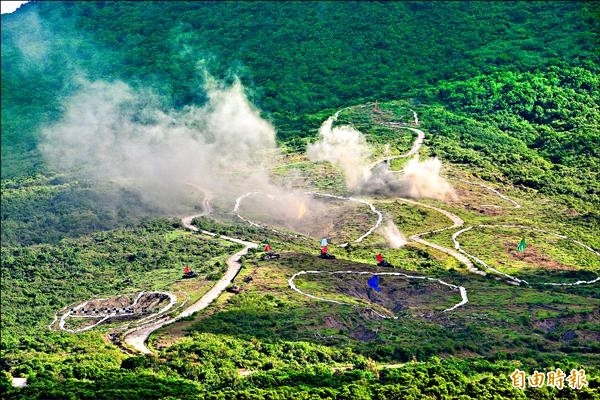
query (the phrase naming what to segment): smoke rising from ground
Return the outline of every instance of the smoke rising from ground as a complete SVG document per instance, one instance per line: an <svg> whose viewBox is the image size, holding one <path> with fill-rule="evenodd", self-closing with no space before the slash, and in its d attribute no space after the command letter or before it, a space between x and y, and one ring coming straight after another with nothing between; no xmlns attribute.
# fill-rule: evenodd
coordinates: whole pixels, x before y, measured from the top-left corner
<svg viewBox="0 0 600 400"><path fill-rule="evenodd" d="M431 198L441 200L456 198L456 195L452 187L445 178L440 175L442 166L441 162L437 157L428 159L421 161L416 157L408 161L401 174L398 180L400 185L400 191L404 196L414 198Z"/></svg>
<svg viewBox="0 0 600 400"><path fill-rule="evenodd" d="M408 161L402 171L398 174L391 171L386 163L382 163L375 167L368 180L365 181L360 188L362 193L389 196L395 196L413 198L417 199L424 198L429 198L441 200L455 199L456 195L452 187L448 182L441 174L441 161L437 158L432 158L421 161L416 157Z"/></svg>
<svg viewBox="0 0 600 400"><path fill-rule="evenodd" d="M37 13L31 12L22 14L18 33L13 36L15 46L27 61L27 67L38 67L46 62L50 48L47 38L52 37L48 29L44 26Z"/></svg>
<svg viewBox="0 0 600 400"><path fill-rule="evenodd" d="M443 200L455 197L455 193L449 183L440 175L441 169L441 161L436 158L419 161L417 155L409 161L399 176L390 171L387 163L380 163L370 170L369 158L372 153L363 133L349 126L333 127L333 123L337 120L340 111L326 120L319 129L319 140L307 146L307 154L309 159L313 161L328 161L340 168L344 175L348 188L353 191L366 194L377 194L389 196L399 196L415 198L431 198Z"/></svg>
<svg viewBox="0 0 600 400"><path fill-rule="evenodd" d="M380 228L380 233L385 237L388 242L390 248L394 248L395 249L403 247L407 243L406 239L403 234L402 234L394 223L391 219L386 225Z"/></svg>
<svg viewBox="0 0 600 400"><path fill-rule="evenodd" d="M158 97L151 93L135 90L121 82L80 82L81 89L64 104L65 112L61 120L43 131L40 149L47 163L55 169L72 172L85 178L111 182L138 189L149 202L165 210L176 208L181 194L191 189L189 185L204 188L215 197L231 199L247 189L275 192L268 182L268 161L275 151L275 131L271 124L261 118L259 112L249 103L239 82L227 87L207 77L206 90L208 101L203 107L189 106L181 110L162 110Z"/></svg>
<svg viewBox="0 0 600 400"><path fill-rule="evenodd" d="M315 234L318 236L326 234L331 227L332 229L331 220L335 217L331 206L323 202L318 201L308 194L296 192L287 193L281 190L276 190L276 196L273 192L267 193L257 193L244 199L240 207L240 213L245 217L270 226L284 227L294 232L300 232L304 234Z"/></svg>
<svg viewBox="0 0 600 400"><path fill-rule="evenodd" d="M371 153L363 134L359 131L349 126L331 127L337 118L338 112L335 115L327 119L322 125L319 130L319 140L307 146L307 152L308 158L312 161L328 161L337 166L343 171L347 186L352 190L358 189L370 175L368 164L368 160Z"/></svg>

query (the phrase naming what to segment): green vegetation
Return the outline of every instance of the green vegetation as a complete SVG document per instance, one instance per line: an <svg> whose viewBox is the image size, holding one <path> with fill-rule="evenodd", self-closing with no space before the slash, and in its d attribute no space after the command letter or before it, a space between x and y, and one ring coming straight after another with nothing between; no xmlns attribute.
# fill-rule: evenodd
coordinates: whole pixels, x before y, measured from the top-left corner
<svg viewBox="0 0 600 400"><path fill-rule="evenodd" d="M208 240L186 233L173 235L180 222L158 220L146 222L138 227L114 231L96 233L91 236L77 239L65 239L56 245L2 247L2 292L8 294L2 297L2 312L3 346L15 346L18 340L27 340L22 336L46 329L56 311L68 305L104 295L117 295L123 292L132 293L142 290L169 289L180 277L184 266L189 263L202 278L224 267L223 255L234 252L240 246L218 240Z"/></svg>
<svg viewBox="0 0 600 400"><path fill-rule="evenodd" d="M527 186L545 193L561 196L569 205L596 214L600 203L600 188L599 184L600 158L597 144L600 140L600 98L598 94L600 83L598 65L589 63L584 67L555 66L526 73L504 72L478 76L463 82L442 83L437 91L438 97L451 111L438 108L424 109L421 115L426 128L433 132L431 145L433 153L449 161L468 164L484 171L486 175L500 173L514 184Z"/></svg>
<svg viewBox="0 0 600 400"><path fill-rule="evenodd" d="M381 122L411 122L415 110L427 135L419 156L440 156L458 199L421 201L459 215L467 225L512 224L535 227L571 237L600 250L600 121L599 2L177 2L30 2L17 13L2 16L1 105L2 327L0 389L6 399L360 399L475 398L596 399L600 388L598 285L560 287L511 285L492 274L478 277L450 255L413 242L399 249L389 249L379 233L346 248L330 247L337 260L319 260L317 238L295 238L241 222L218 204L210 217L193 221L201 229L263 244L268 241L282 258L263 263L260 249L250 250L235 281L240 294L224 293L203 312L165 327L149 338L153 356L132 355L117 346L118 322L78 335L47 329L59 309L93 298L137 293L141 290L167 290L194 303L224 273L226 259L242 246L182 229L180 221L170 218L186 209L163 212L146 204L139 193L57 174L46 167L37 147L44 128L61 117L64 101L81 86L80 79L122 81L136 88L156 92L165 110L205 102L204 71L227 82L239 76L251 100L277 128L277 140L286 162L274 167L271 179L281 183L294 174L305 187L336 194L348 194L341 171L327 163L309 163L302 153L325 118L344 106L337 124L350 124L365 133L375 158L405 153L412 145L415 133ZM537 232L475 228L459 237L464 249L504 272L535 282L592 279L598 271L598 257L572 242ZM288 278L301 270L375 270L373 256L380 250L399 272L441 279L467 288L469 303L451 314L440 311L461 299L458 292L431 282L382 277L385 299L367 291L365 277L299 276L295 284L308 293L348 303L335 305L306 297L289 289ZM408 236L449 226L451 222L437 211L378 196L372 202ZM590 386L581 390L541 388L513 389L509 377L514 369L548 371L559 367L568 373L572 368L585 368ZM331 225L344 233L335 239L356 238L374 218L362 205L350 210ZM485 189L467 184L459 179L488 183L522 204L519 210ZM434 243L453 248L451 229L424 237ZM180 281L182 269L188 263L200 275L198 279ZM10 376L28 376L27 388L11 388ZM520 238L527 238L528 250L521 256L513 250ZM369 309L391 313L399 319L378 319ZM401 169L405 159L393 160L391 169ZM382 113L372 113L375 98Z"/></svg>
<svg viewBox="0 0 600 400"><path fill-rule="evenodd" d="M135 224L141 218L156 215L157 211L141 201L139 193L132 190L116 189L108 185L101 186L87 182L80 182L60 176L52 177L38 175L26 178L2 179L2 203L1 214L2 228L1 238L3 246L20 244L25 245L44 243L55 243L65 237L75 237L95 231Z"/></svg>
<svg viewBox="0 0 600 400"><path fill-rule="evenodd" d="M465 233L458 238L462 245L463 249L503 272L522 278L532 283L539 282L575 282L579 280L590 280L595 278L600 270L600 258L595 256L588 250L569 240L560 239L555 236L540 232L524 230L500 228L477 228ZM517 251L516 246L521 238L526 238L527 247L523 253ZM480 243L487 243L485 247L481 247Z"/></svg>

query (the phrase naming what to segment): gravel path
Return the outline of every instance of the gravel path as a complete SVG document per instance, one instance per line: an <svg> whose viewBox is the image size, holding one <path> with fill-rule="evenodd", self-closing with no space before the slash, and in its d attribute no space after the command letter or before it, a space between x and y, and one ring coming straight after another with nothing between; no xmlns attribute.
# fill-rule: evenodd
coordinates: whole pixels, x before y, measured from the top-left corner
<svg viewBox="0 0 600 400"><path fill-rule="evenodd" d="M453 285L439 279L424 276L410 275L398 272L363 271L349 271L300 271L294 274L288 281L288 283L291 289L307 297L318 300L343 305L350 305L350 304L331 299L312 295L304 292L297 288L294 282L297 276L308 274L326 274L330 275L339 274L362 275L373 276L371 275L388 276L400 276L409 279L416 279L437 282L452 289L460 292L461 297L461 301L446 309L442 312L449 312L468 303L467 291L464 287ZM390 318L375 311L376 310L370 309L375 313L382 318ZM391 318L396 319L398 317L391 317Z"/></svg>
<svg viewBox="0 0 600 400"><path fill-rule="evenodd" d="M214 301L227 287L232 281L241 268L240 258L247 253L250 248L257 248L257 244L203 230L200 230L192 224L193 219L206 215L209 211L210 207L205 205L205 209L203 213L183 217L181 221L184 227L194 232L200 232L206 234L236 243L244 245L244 248L228 258L226 262L228 267L226 272L212 288L197 301L183 310L178 316L173 318L169 317L163 318L135 328L125 333L123 341L139 352L146 354L152 353L146 345L148 337L155 331L166 325L170 324L204 309Z"/></svg>

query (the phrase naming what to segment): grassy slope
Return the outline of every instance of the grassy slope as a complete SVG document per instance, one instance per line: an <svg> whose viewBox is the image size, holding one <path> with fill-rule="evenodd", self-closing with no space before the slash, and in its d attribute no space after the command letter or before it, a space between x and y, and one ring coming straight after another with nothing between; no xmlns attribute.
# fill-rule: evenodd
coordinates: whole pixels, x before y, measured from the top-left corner
<svg viewBox="0 0 600 400"><path fill-rule="evenodd" d="M208 68L218 75L232 66L253 88L252 98L271 114L280 130L283 149L301 149L332 108L312 115L306 113L374 98L396 98L409 92L427 104L395 102L380 105L408 118L407 105L417 110L430 136L421 154L435 154L454 163L445 173L458 177L487 180L523 204L523 210L501 210L494 216L477 206L490 195L468 194L467 188L453 181L473 202L466 208L459 204L429 203L449 209L470 223L511 222L543 226L598 247L597 155L592 146L598 114L594 62L580 63L593 52L597 24L592 3L523 3L519 5L442 3L438 9L428 4L396 3L401 12L372 12L366 2L359 13L348 3L271 6L272 20L287 22L282 26L255 27L251 19L233 18L261 11L265 4L209 4L215 12L198 17L195 4L175 3L159 8L131 3L104 7L86 3L55 6L40 4L42 20L69 39L57 44L56 58L43 68L54 69L65 57L95 78L122 78L131 83L158 87L172 106L201 101L195 67L188 61L217 53ZM68 391L82 398L172 395L189 398L207 389L291 393L299 383L307 391L340 390L357 399L366 381L372 391L403 390L404 399L415 393L485 396L487 390L512 397L520 394L506 390L507 376L516 365L531 368L582 366L597 369L597 294L593 286L560 289L516 288L494 280L471 276L451 257L414 244L385 255L404 270L433 275L467 287L471 303L456 315L402 318L400 322L365 319L352 308L315 302L286 289L286 280L293 271L310 267L328 268L333 266L299 253L314 253L314 243L273 236L269 231L202 220L204 228L260 241L269 236L275 248L287 253L281 261L255 268L252 253L239 280L249 273L255 278L239 296L225 295L197 321L191 320L177 326L176 339L188 328L194 333L162 352L160 360L124 356L94 333L74 336L44 332L43 325L60 306L95 295L120 290L117 278L106 273L123 268L127 254L146 252L150 263L188 261L168 253L175 248L195 259L203 241L158 223L163 228L143 228L144 240L133 240L130 230L94 235L116 241L113 255L88 236L55 245L4 248L6 241L25 244L59 240L65 233L86 234L77 220L106 229L127 215L80 206L95 200L85 189L44 178L33 183L2 180L3 279L19 297L19 310L7 303L10 328L38 332L17 342L3 335L3 351L11 347L2 369L30 375L32 397L37 391L63 399ZM55 93L69 93L70 71L55 76L18 67L5 22L12 17L3 16L2 109L3 176L28 174L41 168L35 148L38 127L59 115ZM448 221L437 213L381 200L376 205L386 210L407 234L442 226ZM468 366L451 360L443 363L455 377L446 377L437 361L422 362L400 369L399 374L370 372L363 354L384 362L451 354L470 359ZM390 130L372 126L362 113L351 111L341 116L363 129L376 149L393 138L392 151L403 152L410 146L409 134L396 138ZM343 194L343 181L337 170L323 165L305 167L308 182L320 189ZM383 242L375 237L360 248L337 251L340 269L363 268ZM595 265L587 253L548 243L543 246L554 258L577 264L583 259ZM466 237L471 251L482 251L495 263L506 255L479 237ZM159 287L175 279L174 271L166 268L160 278L140 271L140 285ZM583 71L570 68L519 73L512 71L562 63L566 60L583 66ZM167 31L147 29L146 19L159 16L170 20L153 26L173 26L174 14L181 25ZM236 374L237 367L260 370L255 379L243 381ZM312 290L332 293L331 282L302 282ZM89 274L78 277L74 264L106 274L102 281ZM329 366L349 364L359 367L335 377ZM449 232L429 237L432 241L452 247ZM357 23L351 15L373 18L355 34ZM253 42L238 46L246 37L269 47L257 54ZM532 90L549 95L530 98L526 82L536 82ZM39 288L55 281L73 291ZM527 395L551 399L553 392L542 390ZM308 30L295 22L299 14L305 23L322 29ZM93 31L101 43L80 38ZM376 345L356 339L374 334ZM550 29L559 14L562 31ZM496 361L482 364L472 358L482 356ZM347 52L369 57L363 61L347 56ZM384 22L402 15L402 24ZM39 225L44 235L29 236ZM295 42L307 52L299 52L288 42ZM57 221L51 221L49 211L58 212ZM105 47L117 48L117 52L96 51ZM290 167L278 170L282 180ZM216 258L224 258L226 251L220 248ZM243 35L244 29L252 29L255 35ZM464 30L447 29L460 23ZM149 40L135 42L141 33ZM335 337L317 340L316 334ZM449 61L439 64L440 53ZM192 52L181 55L183 45ZM438 85L439 79L456 77ZM454 383L455 389L438 381ZM324 346L299 341L322 342ZM175 49L163 47L176 42Z"/></svg>
<svg viewBox="0 0 600 400"><path fill-rule="evenodd" d="M59 379L88 377L103 385L111 379L127 380L128 373L137 374L144 370L150 379L145 386L158 379L162 386L190 384L186 379L200 379L206 387L221 390L236 381L237 390L275 390L284 374L299 374L294 380L324 383L326 378L316 373L321 358L326 371L333 365L361 365L361 356L371 357L381 363L427 359L434 355L474 358L484 357L495 361L494 368L508 371L511 365L548 366L582 365L591 371L598 365L593 338L597 331L593 311L600 305L589 288L581 287L560 290L546 290L513 287L502 282L470 275L450 257L414 245L398 250L388 250L385 255L404 270L431 275L467 287L471 303L455 314L426 313L427 307L432 307L430 298L418 306L427 314L420 317L409 311L398 312L400 319L383 321L366 318L359 310L368 304L363 300L359 308L315 302L289 290L286 279L294 272L303 269L372 269L372 256L381 243L381 238L368 239L364 246L334 250L340 260L330 263L300 253L315 253L315 243L306 240L290 241L288 237L275 235L267 230L201 219L197 223L204 228L260 242L269 236L272 247L285 253L281 261L256 264L252 251L236 281L243 287L242 295L225 294L197 320L188 321L168 328L155 339L154 346L177 343L165 349L161 357L177 371L169 374L171 381L160 381L165 367L145 362L128 371L135 358L124 361L125 369L115 370L122 358L109 347L105 350L94 345L82 355L81 364L89 366L98 354L105 354L103 361L97 363L97 369L88 371L70 367L71 339L55 333L44 339L34 337L40 352L10 350L9 365L22 365L13 371L35 376L41 365L59 360L67 365L51 373ZM198 341L208 341L215 346L246 346L250 343L261 343L265 346L283 346L282 339L298 345L304 341L321 343L325 352L348 349L344 356L322 357L297 364L297 359L270 364L266 355L248 355L233 363L221 363L211 359L201 363L185 360L198 352ZM465 209L462 205L428 202L457 213L469 223L498 220L530 223L545 219L544 223L550 226L563 219L552 204L525 200L521 190L511 188L508 193L523 204L523 210L501 210L499 215L490 216L476 209ZM408 234L449 224L442 215L396 202L378 201L378 205L385 209ZM162 227L157 238L146 235L135 248L146 247L148 239L155 245L185 244L193 237ZM326 281L298 281L299 286L318 293L337 296ZM236 375L238 367L259 371L251 387ZM87 346L99 337L94 333L80 336L75 342ZM358 369L342 374L344 382L353 382ZM463 169L454 167L450 171L453 176L470 177ZM434 295L443 303L454 303L458 296L443 301L444 292L439 291ZM433 237L434 241L449 245L447 234ZM305 357L316 345L303 345L300 357ZM369 375L370 388L375 388L384 383ZM476 205L480 199L477 193L465 197ZM501 364L501 359L518 360L519 364ZM114 378L100 377L100 371L110 372ZM505 371L500 379L501 385L508 385ZM242 283L246 274L253 277L252 283ZM470 370L468 381L479 379ZM353 298L342 295L343 301L356 302ZM37 360L39 364L23 363L25 359ZM66 242L76 246L82 239ZM48 385L37 389L47 392ZM158 252L150 258L163 257ZM199 390L196 386L190 386L192 392ZM70 391L86 390L81 386ZM121 249L115 255L126 254ZM158 284L153 274L152 284Z"/></svg>
<svg viewBox="0 0 600 400"><path fill-rule="evenodd" d="M240 344L258 341L279 347L281 339L293 342L316 341L331 349L346 348L352 353L338 362L356 364L355 357L366 356L383 363L427 359L435 355L475 358L482 357L492 360L513 359L530 366L577 363L593 370L598 364L594 340L598 327L593 323L599 303L592 287L580 287L551 289L514 287L488 277L478 277L470 274L452 258L419 245L410 245L402 249L385 251L386 257L404 271L436 277L467 287L470 303L459 311L445 315L434 310L454 304L460 297L424 284L419 288L429 294L412 310L396 311L399 320L376 320L364 313L370 303L336 291L344 285L342 278L334 287L328 279L298 279L298 286L312 293L356 304L357 308L314 301L289 290L287 280L295 271L306 269L373 270L372 256L384 244L378 236L367 239L363 245L333 250L340 260L328 263L305 253L315 253L316 243L305 239L293 240L264 229L248 227L234 220L232 224L204 219L196 220L202 228L259 242L268 238L273 247L285 254L280 261L259 264L253 251L245 262L245 267L235 282L244 288L241 295L225 294L201 316L167 328L154 341L155 348L168 344L161 357L179 365L200 337L221 343L233 340ZM558 213L553 200L531 190L501 186L506 193L523 205L522 209L501 208L491 213L480 206L482 202L511 206L483 189L462 184L456 178L478 179L461 166L449 166L445 172L451 176L461 200L448 203L430 200L424 201L458 214L467 224L507 222L540 226L572 235L597 246L594 231L586 231L566 217L577 218L567 209ZM131 237L132 232L96 234L93 240L105 246L103 238L128 242L135 237L129 252L119 246L113 249L116 258L108 263L118 270L124 264L118 260L145 248L160 246L185 246L180 257L191 252L198 254L188 243L203 244L204 240L173 229L162 223L138 236ZM375 202L408 235L449 225L449 220L432 210L395 201L380 199ZM21 254L51 254L58 250L57 260L67 257L66 248L46 246L3 250L3 266L19 265L25 275L25 265L33 264ZM275 369L261 355L257 365L247 361L219 366L219 376L228 376L237 381L236 369L249 367L273 379L291 368L307 368L285 364ZM87 249L87 239L71 239L59 245L85 249L75 260L81 260L82 265L104 265L101 249ZM488 246L485 237L465 237L470 249L484 252L498 259L506 256L501 249ZM53 334L37 345L42 352L33 359L44 360L69 359L48 349L49 343L66 340L59 334ZM578 257L594 263L586 253L565 252L570 249L545 243L551 255L578 263ZM56 291L48 309L23 301L20 307L35 312L51 311L68 301L61 290L56 298ZM9 365L15 365L32 356L30 352L18 350L11 345ZM330 190L343 192L338 172L331 171L329 183L322 184ZM372 143L380 141L376 134L390 135L368 126L368 119L362 118L362 129L368 132ZM432 241L451 247L450 232L430 236ZM37 285L20 277L12 286L21 287L29 293ZM382 282L395 287L400 295L411 287L386 278ZM165 252L153 250L147 261L160 265ZM202 378L208 387L223 388L228 379L220 378L212 381ZM120 356L113 355L100 365L102 370L118 364ZM86 284L97 294L119 290L118 281L113 277L115 288L102 289ZM149 272L153 278L145 286L161 287L163 280L156 280L156 271ZM38 371L32 364L25 363L14 372ZM178 371L180 378L196 376L187 367ZM83 374L59 370L54 373L61 377ZM295 168L276 169L282 179ZM95 339L97 334L81 336L81 344ZM77 288L87 286L78 278L71 283ZM402 107L393 102L389 107L401 113ZM410 144L398 145L398 152L406 151ZM164 283L172 282L175 277L166 274ZM249 275L254 279L249 283L243 283L243 278ZM428 139L421 154L428 154ZM79 300L89 297L91 293L76 296ZM318 185L322 178L318 176L311 183ZM135 277L143 285L143 274ZM168 267L171 275L180 272ZM228 251L219 249L215 255Z"/></svg>
<svg viewBox="0 0 600 400"><path fill-rule="evenodd" d="M60 116L62 99L78 87L74 77L83 75L90 79L123 80L134 85L153 88L163 95L165 104L179 106L203 101L201 67L220 77L240 76L255 103L269 114L280 129L280 139L287 140L308 135L305 126L315 122L307 113L369 100L422 95L422 89L436 89L440 80L462 80L495 71L524 71L561 63L584 64L596 56L598 6L591 2L522 3L451 2L443 3L399 2L382 5L374 3L300 2L285 5L271 2L253 3L199 3L195 2L149 3L38 2L24 6L17 14L2 15L2 140L3 178L44 171L36 147L39 128Z"/></svg>

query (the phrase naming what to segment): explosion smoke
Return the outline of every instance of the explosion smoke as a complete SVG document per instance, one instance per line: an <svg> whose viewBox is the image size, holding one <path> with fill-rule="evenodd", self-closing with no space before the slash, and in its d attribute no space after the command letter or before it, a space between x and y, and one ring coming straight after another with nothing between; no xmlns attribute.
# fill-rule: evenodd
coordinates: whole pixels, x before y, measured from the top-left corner
<svg viewBox="0 0 600 400"><path fill-rule="evenodd" d="M302 219L304 216L306 212L306 207L304 202L301 202L298 209L298 214L297 219Z"/></svg>
<svg viewBox="0 0 600 400"><path fill-rule="evenodd" d="M382 163L376 166L369 178L360 188L361 193L391 196L396 196L414 198L430 198L442 200L453 199L457 197L452 187L441 174L441 161L436 158L427 159L423 161L419 161L418 157L413 157L405 166L400 174L395 174L391 171L386 163Z"/></svg>
<svg viewBox="0 0 600 400"><path fill-rule="evenodd" d="M402 234L394 223L391 219L386 225L380 228L381 234L385 237L388 242L390 247L395 249L403 247L407 243L406 238Z"/></svg>
<svg viewBox="0 0 600 400"><path fill-rule="evenodd" d="M445 178L440 175L441 169L441 161L437 158L432 158L422 161L415 157L406 164L400 177L399 176L400 191L405 197L418 198L430 198L444 200L456 198L456 195L452 187Z"/></svg>
<svg viewBox="0 0 600 400"><path fill-rule="evenodd" d="M441 169L441 162L436 158L430 159L420 162L417 155L408 162L399 178L390 171L387 163L379 163L373 170L369 169L368 159L371 153L364 135L359 131L349 126L332 127L339 115L339 111L324 122L319 130L319 140L307 146L307 154L309 159L313 161L328 161L340 168L344 174L347 185L349 189L360 193L410 197L415 198L432 198L444 200L455 197L454 191L448 182L440 175ZM389 152L389 144L384 150Z"/></svg>
<svg viewBox="0 0 600 400"><path fill-rule="evenodd" d="M371 153L363 134L359 131L349 126L344 126L332 128L333 123L337 120L338 112L333 116L328 118L322 125L319 130L319 140L307 146L307 152L308 158L312 161L328 161L337 166L343 171L347 186L352 190L357 189L369 178L370 174L368 163L368 159Z"/></svg>
<svg viewBox="0 0 600 400"><path fill-rule="evenodd" d="M189 106L179 110L164 110L160 105L160 98L153 93L136 90L121 82L90 82L82 79L79 83L81 89L65 103L63 119L43 130L40 150L48 165L59 170L71 172L80 177L100 182L112 182L119 186L137 189L147 202L164 211L177 212L185 192L189 199L190 187L200 188L196 201L200 201L200 191L208 192L218 201L230 200L249 190L301 198L308 202L314 201L277 187L269 182L269 159L277 150L275 143L275 131L271 124L260 117L259 111L250 104L239 81L226 88L208 76L205 87L208 100L204 106ZM293 203L296 208L285 213L295 218L298 201L281 205L284 209Z"/></svg>

